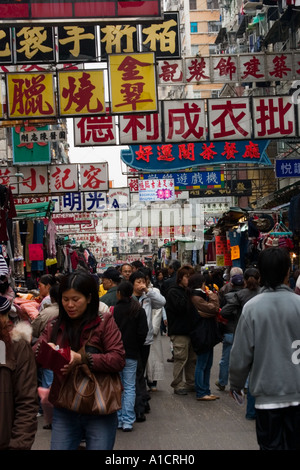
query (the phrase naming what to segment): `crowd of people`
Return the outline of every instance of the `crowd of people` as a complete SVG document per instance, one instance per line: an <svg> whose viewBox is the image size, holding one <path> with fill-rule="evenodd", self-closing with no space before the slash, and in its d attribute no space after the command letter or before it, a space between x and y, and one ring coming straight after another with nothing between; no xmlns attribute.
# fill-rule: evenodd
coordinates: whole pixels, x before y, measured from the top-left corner
<svg viewBox="0 0 300 470"><path fill-rule="evenodd" d="M173 363L173 378L170 385L176 395L183 396L193 393L197 401L210 402L219 399L227 388L232 397L240 402L247 396L246 419L255 419L257 439L260 449L300 449L300 371L297 351L300 338L300 304L298 270L292 278L290 256L286 249L271 247L261 253L257 265L243 270L237 267L229 269L209 269L199 266L181 265L178 260L173 260L168 267L154 270L139 261L108 268L101 276L81 269L71 273L41 276L36 294L22 303L15 302L17 297L9 282L9 271L4 259L0 258L0 414L6 417L0 424L0 449L31 449L37 430L37 416L45 416L45 428L51 430L51 450L76 450L84 439L87 450L111 450L114 446L117 429L127 432L133 431L135 422L143 422L150 411L150 397L159 387L159 382L165 378L162 336L167 334L170 344L170 356L167 360ZM120 405L112 413L95 411L86 405L85 412L76 411L74 402L62 405L64 392L70 398L72 394L69 378L84 370L89 378L98 374L118 375L122 386ZM222 354L219 364L219 377L215 384L221 394L211 394L210 376L214 347L222 342ZM50 361L51 351L59 352L65 361L61 367ZM50 347L45 354L44 349L45 343Z"/></svg>

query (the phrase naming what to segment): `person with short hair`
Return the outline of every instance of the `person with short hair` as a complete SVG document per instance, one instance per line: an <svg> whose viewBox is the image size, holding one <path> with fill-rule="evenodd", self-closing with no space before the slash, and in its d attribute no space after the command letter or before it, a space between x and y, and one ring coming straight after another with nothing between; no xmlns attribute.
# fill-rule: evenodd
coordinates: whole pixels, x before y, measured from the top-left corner
<svg viewBox="0 0 300 470"><path fill-rule="evenodd" d="M193 350L189 334L191 329L191 323L190 312L188 306L188 297L187 290L189 278L196 271L189 265L179 268L176 275L176 285L168 289L166 301L166 309L168 325L168 334L173 345L174 360L173 371L173 380L171 384L175 394L182 395L187 395L188 391L195 391L195 378L196 354Z"/></svg>
<svg viewBox="0 0 300 470"><path fill-rule="evenodd" d="M147 335L148 329L147 319L145 311L140 305L138 301L132 298L133 290L132 284L128 281L123 281L118 285L117 292L118 301L114 309L114 318L120 330L125 351L126 361L124 369L120 373L122 383L124 388L122 394L122 408L118 412L118 428L126 432L131 432L133 428L133 424L136 420L135 409L136 387L136 375L138 359L141 349L145 341Z"/></svg>
<svg viewBox="0 0 300 470"><path fill-rule="evenodd" d="M121 269L120 273L122 278L127 281L129 280L130 276L132 273L133 272L132 267L129 263L124 263L121 267Z"/></svg>
<svg viewBox="0 0 300 470"><path fill-rule="evenodd" d="M300 379L299 350L300 328L300 298L288 286L291 264L290 255L286 249L277 247L270 247L262 251L258 258L258 268L260 273L262 289L260 293L251 299L244 305L236 330L230 360L229 377L231 394L242 399L242 390L249 374L249 388L251 393L255 398L257 442L261 450L300 450Z"/></svg>
<svg viewBox="0 0 300 470"><path fill-rule="evenodd" d="M102 297L101 295L101 302L105 303L106 305L110 307L116 305L117 301L117 288L122 279L119 272L114 268L109 268L103 273L102 278L102 283L103 287L106 292Z"/></svg>

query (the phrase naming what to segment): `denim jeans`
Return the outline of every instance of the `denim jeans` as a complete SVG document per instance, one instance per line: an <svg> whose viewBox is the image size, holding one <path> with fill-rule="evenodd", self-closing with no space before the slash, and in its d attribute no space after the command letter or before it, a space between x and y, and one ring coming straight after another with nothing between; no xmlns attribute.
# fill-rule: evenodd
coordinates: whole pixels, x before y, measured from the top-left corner
<svg viewBox="0 0 300 470"><path fill-rule="evenodd" d="M137 360L126 358L126 362L124 367L120 374L121 379L124 389L122 393L122 409L117 411L118 417L118 427L123 429L128 428L132 428L134 422L136 417L135 410L136 386L136 380Z"/></svg>
<svg viewBox="0 0 300 470"><path fill-rule="evenodd" d="M228 381L229 370L229 366L230 354L233 342L233 333L225 333L223 339L222 355L221 359L219 363L219 381L220 385L225 386L227 385Z"/></svg>
<svg viewBox="0 0 300 470"><path fill-rule="evenodd" d="M195 380L196 398L200 398L211 394L210 387L210 374L213 361L213 347L210 351L197 355L197 358L195 372Z"/></svg>
<svg viewBox="0 0 300 470"><path fill-rule="evenodd" d="M107 415L84 415L64 409L53 408L51 446L51 450L77 450L83 438L86 440L86 450L113 450L117 428L117 412Z"/></svg>

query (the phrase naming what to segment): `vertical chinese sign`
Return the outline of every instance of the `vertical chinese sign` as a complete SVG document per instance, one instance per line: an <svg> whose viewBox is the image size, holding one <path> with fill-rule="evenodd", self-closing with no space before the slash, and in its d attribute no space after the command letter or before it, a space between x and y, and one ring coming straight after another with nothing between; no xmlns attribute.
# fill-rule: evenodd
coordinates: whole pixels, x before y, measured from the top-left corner
<svg viewBox="0 0 300 470"><path fill-rule="evenodd" d="M58 73L59 99L59 112L61 116L69 116L105 114L104 85L103 74L103 70L85 70L83 71L63 71Z"/></svg>
<svg viewBox="0 0 300 470"><path fill-rule="evenodd" d="M18 128L13 129L12 138L13 136L13 163L16 165L27 164L25 165L40 164L45 164L50 163L51 158L50 153L50 144L46 142L23 142L20 137L21 132L24 130L28 130L28 127L22 128L18 127ZM48 130L48 125L43 127L39 128L39 131ZM30 127L30 130L34 130L36 128Z"/></svg>
<svg viewBox="0 0 300 470"><path fill-rule="evenodd" d="M50 73L46 73L6 73L6 80L7 102L7 110L9 118L25 118L52 117L56 116L55 97L53 75Z"/></svg>
<svg viewBox="0 0 300 470"><path fill-rule="evenodd" d="M157 112L158 106L156 88L156 80L155 57L154 53L140 53L127 55L123 54L109 55L109 64L108 66L110 78L111 112L114 114L139 113L144 112Z"/></svg>

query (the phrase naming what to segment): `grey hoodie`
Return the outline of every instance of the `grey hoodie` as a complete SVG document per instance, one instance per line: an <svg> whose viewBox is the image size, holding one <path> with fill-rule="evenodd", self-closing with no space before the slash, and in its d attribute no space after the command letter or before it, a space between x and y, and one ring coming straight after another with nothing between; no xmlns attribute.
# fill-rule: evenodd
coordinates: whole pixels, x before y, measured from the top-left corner
<svg viewBox="0 0 300 470"><path fill-rule="evenodd" d="M300 402L300 296L296 295L287 285L281 285L275 290L263 288L261 292L245 304L235 333L234 341L230 356L229 380L231 389L238 390L243 389L249 373L250 377L249 385L251 394L255 396L257 405Z"/></svg>

